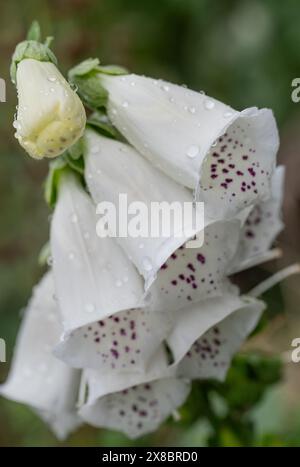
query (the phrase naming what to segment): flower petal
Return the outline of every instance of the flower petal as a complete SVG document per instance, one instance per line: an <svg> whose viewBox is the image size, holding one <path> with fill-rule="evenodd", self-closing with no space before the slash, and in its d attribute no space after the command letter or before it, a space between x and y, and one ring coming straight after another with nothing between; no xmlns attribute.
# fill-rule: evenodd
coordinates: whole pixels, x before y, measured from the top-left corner
<svg viewBox="0 0 300 467"><path fill-rule="evenodd" d="M237 254L236 262L243 264L255 257L262 256L262 260L283 227L283 223L281 219L281 211L283 196L284 170L284 166L278 166L275 171L272 180L272 189L271 198L264 202L258 204L253 207L244 224L241 235L240 244Z"/></svg>
<svg viewBox="0 0 300 467"><path fill-rule="evenodd" d="M197 340L194 343L186 355L180 362L178 366L178 375L182 377L186 377L194 379L207 379L212 378L223 381L225 377L233 356L238 350L244 340L255 327L265 307L264 302L253 299L249 297L241 297L242 300L247 299L247 302L230 314L218 323L215 324ZM189 327L195 326L190 319ZM202 314L200 310L198 313Z"/></svg>
<svg viewBox="0 0 300 467"><path fill-rule="evenodd" d="M97 427L101 427L118 430L124 433L130 438L136 438L145 434L155 431L166 418L184 402L190 390L190 385L186 380L171 378L166 378L134 386L119 392L109 394L99 399L96 403L91 406L85 406L80 409L80 416L87 422Z"/></svg>
<svg viewBox="0 0 300 467"><path fill-rule="evenodd" d="M184 308L191 303L221 295L227 286L226 277L226 273L229 265L236 251L239 239L240 223L235 221L223 221L211 223L205 227L204 234L204 243L202 247L198 248L187 248L183 246L173 253L157 274L157 277L150 289L149 307L154 310L165 311Z"/></svg>
<svg viewBox="0 0 300 467"><path fill-rule="evenodd" d="M149 213L151 212L150 202L166 203L179 202L181 206L185 202L192 203L193 199L191 192L178 184L153 167L130 146L101 136L91 131L87 131L86 171L85 176L90 192L96 204L102 201L113 203L114 206L119 206L119 194L127 194L127 205L137 201L143 203ZM147 235L137 238L130 236L118 236L117 240L149 285L160 267L175 250L186 240L189 236L175 236L150 235L147 229ZM125 224L127 230L127 221Z"/></svg>
<svg viewBox="0 0 300 467"><path fill-rule="evenodd" d="M104 318L117 312L139 306L143 292L143 283L137 271L113 239L109 238L99 238L96 233L96 218L95 207L92 201L72 175L67 175L61 182L58 201L56 205L51 227L51 250L53 257L53 267L56 289L64 322L64 331L69 331Z"/></svg>
<svg viewBox="0 0 300 467"><path fill-rule="evenodd" d="M81 423L75 412L75 402L79 380L79 372L71 369L54 357L51 352L52 348L59 340L62 330L56 302L54 298L54 287L52 273L47 273L35 289L26 311L18 338L11 371L7 381L0 387L0 393L10 399L30 405L43 418L50 424L57 436L63 438Z"/></svg>
<svg viewBox="0 0 300 467"><path fill-rule="evenodd" d="M202 165L198 194L199 198L205 202L207 213L211 216L220 218L234 215L239 211L255 202L267 199L270 195L270 184L276 161L275 158L278 147L278 136L275 121L271 111L266 109L259 110L255 109L247 109L239 114L239 116L216 141L210 149Z"/></svg>
<svg viewBox="0 0 300 467"><path fill-rule="evenodd" d="M124 311L115 314L103 320L97 321L81 328L77 329L65 337L64 341L59 344L55 350L55 355L69 365L78 368L91 368L98 369L102 371L111 371L115 372L122 371L140 371L144 372L149 362L158 349L170 330L170 326L164 316L146 309L138 308Z"/></svg>
<svg viewBox="0 0 300 467"><path fill-rule="evenodd" d="M178 85L131 74L121 77L101 76L101 82L108 92L108 113L113 123L132 145L151 162L179 183L195 190L199 180L199 171L204 158L211 145L215 140L238 114L231 108L211 98Z"/></svg>
<svg viewBox="0 0 300 467"><path fill-rule="evenodd" d="M91 369L85 369L83 372L81 386L82 384L83 393L87 391L87 399L86 404L89 405L93 404L98 398L108 394L121 391L129 387L157 379L170 377L174 376L176 372L175 368L169 366L169 358L164 346L161 346L153 356L150 361L146 372L124 371L112 372L114 371L102 371Z"/></svg>

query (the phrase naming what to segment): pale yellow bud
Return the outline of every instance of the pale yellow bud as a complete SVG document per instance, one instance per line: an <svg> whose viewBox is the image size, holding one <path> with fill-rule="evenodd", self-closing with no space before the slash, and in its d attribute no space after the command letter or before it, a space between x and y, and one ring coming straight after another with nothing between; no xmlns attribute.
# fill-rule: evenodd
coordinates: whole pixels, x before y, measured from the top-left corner
<svg viewBox="0 0 300 467"><path fill-rule="evenodd" d="M14 126L16 130L16 137L21 145L31 157L39 159L45 157L55 157L61 154L78 140L84 132L86 121L86 116L83 104L75 92L70 86L53 63L49 62L41 62L34 59L24 59L18 64L17 73L18 110Z"/></svg>

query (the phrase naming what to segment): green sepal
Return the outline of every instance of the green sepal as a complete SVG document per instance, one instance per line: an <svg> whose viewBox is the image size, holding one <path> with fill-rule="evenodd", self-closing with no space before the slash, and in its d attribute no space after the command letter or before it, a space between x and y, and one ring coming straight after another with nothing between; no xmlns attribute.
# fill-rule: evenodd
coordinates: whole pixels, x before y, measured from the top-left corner
<svg viewBox="0 0 300 467"><path fill-rule="evenodd" d="M49 171L45 183L45 188L44 192L46 201L48 205L53 209L57 200L58 192L58 188L60 180L62 174L68 172L74 172L82 178L84 175L84 158L85 146L84 137L82 137L72 146L67 150L59 157L50 162L49 167Z"/></svg>
<svg viewBox="0 0 300 467"><path fill-rule="evenodd" d="M12 82L16 85L16 76L18 64L24 59L34 59L38 61L47 62L51 62L57 65L57 60L54 54L50 48L50 44L52 40L52 37L47 37L45 43L40 43L41 34L40 27L38 22L34 21L30 28L27 36L27 40L23 41L17 45L12 57L12 60L10 68L10 74Z"/></svg>
<svg viewBox="0 0 300 467"><path fill-rule="evenodd" d="M52 161L49 165L49 171L45 183L45 188L44 193L45 199L48 205L53 208L56 203L58 192L59 179L62 173L68 166L67 162L63 156L60 156Z"/></svg>
<svg viewBox="0 0 300 467"><path fill-rule="evenodd" d="M34 20L31 25L27 34L27 40L40 41L41 39L41 29L39 24L38 21Z"/></svg>
<svg viewBox="0 0 300 467"><path fill-rule="evenodd" d="M101 74L116 75L128 74L127 70L121 67L113 65L105 66L100 66L100 62L97 58L95 59L89 58L70 70L68 75L70 83L74 84L77 87L78 93L81 98L90 109L94 110L98 110L104 107L106 107L108 94L102 85L101 80Z"/></svg>
<svg viewBox="0 0 300 467"><path fill-rule="evenodd" d="M123 139L119 132L116 129L112 124L105 113L100 111L96 111L88 118L87 123L87 125L106 137L109 137L115 139Z"/></svg>
<svg viewBox="0 0 300 467"><path fill-rule="evenodd" d="M69 147L67 151L66 151L72 159L76 160L83 156L85 149L85 142L84 137L81 137L76 143Z"/></svg>
<svg viewBox="0 0 300 467"><path fill-rule="evenodd" d="M76 172L80 175L83 176L84 174L84 167L85 169L84 163L84 159L81 155L81 157L77 159L72 158L72 156L68 153L67 152L64 156L64 158L67 164L72 170Z"/></svg>

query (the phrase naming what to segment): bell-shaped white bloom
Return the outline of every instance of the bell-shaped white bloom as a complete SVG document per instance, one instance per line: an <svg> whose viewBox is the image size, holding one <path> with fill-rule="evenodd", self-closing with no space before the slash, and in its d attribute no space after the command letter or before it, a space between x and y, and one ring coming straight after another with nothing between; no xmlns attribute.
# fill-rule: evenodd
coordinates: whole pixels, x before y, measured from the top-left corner
<svg viewBox="0 0 300 467"><path fill-rule="evenodd" d="M52 355L52 348L59 340L62 330L56 302L54 296L54 287L52 274L48 273L35 288L33 295L26 310L20 332L18 337L11 371L7 380L0 388L0 393L10 399L30 405L44 419L48 422L58 437L62 438L79 426L80 420L75 411L75 405L79 383L79 372L68 367Z"/></svg>
<svg viewBox="0 0 300 467"><path fill-rule="evenodd" d="M14 125L16 129L16 137L21 145L31 157L39 159L45 157L55 157L61 154L78 140L82 135L85 129L86 117L83 105L76 93L70 86L52 62L43 62L33 59L24 59L18 64L17 73L18 106L17 115Z"/></svg>
<svg viewBox="0 0 300 467"><path fill-rule="evenodd" d="M93 426L120 430L132 439L153 431L184 402L190 390L190 385L188 381L174 377L175 369L168 367L168 359L165 351L161 349L153 358L149 369L146 374L130 373L105 373L92 370L85 370L82 383L87 393L87 399L78 412L82 418Z"/></svg>
<svg viewBox="0 0 300 467"><path fill-rule="evenodd" d="M56 291L62 314L65 331L72 331L87 324L103 319L120 311L139 307L143 293L143 282L136 269L113 239L108 237L104 238L99 238L96 233L96 225L97 221L96 208L88 194L81 187L75 176L69 174L64 176L60 183L58 199L52 220L50 240Z"/></svg>
<svg viewBox="0 0 300 467"><path fill-rule="evenodd" d="M151 214L151 203L163 203L168 206L176 203L183 207L185 202L192 204L193 200L192 193L155 168L136 151L128 145L108 138L103 137L93 131L86 131L86 160L85 178L90 192L96 204L104 201L109 202L118 208L119 204L119 194L125 194L127 205L139 209L140 203ZM179 231L168 236L162 236L159 231L157 236L144 234L143 238L130 235L125 236L119 235L117 241L145 279L146 287L150 285L159 269L173 252L189 238L190 229L186 228L187 234L180 235L185 230L187 218L183 218ZM127 221L118 225L122 228L123 224L127 229ZM144 222L147 214L142 218ZM148 224L150 233L150 219Z"/></svg>
<svg viewBox="0 0 300 467"><path fill-rule="evenodd" d="M166 378L131 387L116 393L109 394L99 399L96 403L91 406L83 406L80 411L81 417L87 422L93 426L117 430L122 432L132 439L136 438L155 431L164 420L171 415L179 407L183 404L187 397L190 390L190 386L189 382L183 379L173 378Z"/></svg>
<svg viewBox="0 0 300 467"><path fill-rule="evenodd" d="M232 356L236 353L244 340L255 327L265 307L265 303L247 296L239 296L233 289L224 294L222 298L216 298L192 305L187 309L185 314L181 314L168 339L168 344L174 357L175 364L179 364L176 369L178 375L195 379L207 379L212 378L224 380L231 361Z"/></svg>
<svg viewBox="0 0 300 467"><path fill-rule="evenodd" d="M232 214L258 200L269 196L270 179L275 165L275 157L278 147L278 137L276 125L272 112L267 109L258 110L253 108L238 112L216 100L177 85L131 74L124 76L111 76L102 74L100 83L108 92L107 109L112 122L131 144L153 164L179 183L196 190L200 199L205 201L207 213L221 218Z"/></svg>
<svg viewBox="0 0 300 467"><path fill-rule="evenodd" d="M265 307L265 303L254 299L253 300L228 316L227 318L211 328L195 342L178 366L178 375L194 379L209 379L211 378L223 381L225 378L233 356L239 349L244 341L254 329L258 322L262 312Z"/></svg>
<svg viewBox="0 0 300 467"><path fill-rule="evenodd" d="M113 374L120 372L146 372L153 358L161 347L163 341L169 333L173 323L167 314L160 314L146 308L135 308L120 312L101 320L96 321L73 331L65 336L55 349L55 355L69 365L76 368L91 368L101 370L102 372L109 371Z"/></svg>

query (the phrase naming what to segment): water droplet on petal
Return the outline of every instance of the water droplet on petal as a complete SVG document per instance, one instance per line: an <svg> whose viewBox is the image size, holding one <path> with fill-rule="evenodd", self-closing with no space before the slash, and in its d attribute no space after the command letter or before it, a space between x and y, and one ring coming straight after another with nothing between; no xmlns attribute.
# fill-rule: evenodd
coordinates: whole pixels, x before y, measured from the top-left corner
<svg viewBox="0 0 300 467"><path fill-rule="evenodd" d="M190 107L189 109L190 113L195 114L196 112L196 108L194 107Z"/></svg>
<svg viewBox="0 0 300 467"><path fill-rule="evenodd" d="M223 115L225 119L226 118L230 118L233 114L233 112L229 111L225 111Z"/></svg>
<svg viewBox="0 0 300 467"><path fill-rule="evenodd" d="M13 123L13 127L18 130L22 127L21 126L20 124L16 119Z"/></svg>
<svg viewBox="0 0 300 467"><path fill-rule="evenodd" d="M115 284L117 288L118 287L121 287L123 284L121 280L117 280Z"/></svg>
<svg viewBox="0 0 300 467"><path fill-rule="evenodd" d="M192 145L187 149L186 154L189 158L195 158L199 153L199 147L195 145Z"/></svg>
<svg viewBox="0 0 300 467"><path fill-rule="evenodd" d="M77 223L78 221L78 215L77 217L76 213L72 213L70 219L71 217L71 222L73 223Z"/></svg>
<svg viewBox="0 0 300 467"><path fill-rule="evenodd" d="M53 264L53 258L50 254L47 258L46 263L47 261L47 265L51 267Z"/></svg>
<svg viewBox="0 0 300 467"><path fill-rule="evenodd" d="M142 260L142 265L145 271L149 271L148 272L152 270L153 269L153 265L151 259L148 257L144 257Z"/></svg>
<svg viewBox="0 0 300 467"><path fill-rule="evenodd" d="M144 247L144 243L140 243L139 246L140 249L143 249Z"/></svg>
<svg viewBox="0 0 300 467"><path fill-rule="evenodd" d="M204 104L204 108L207 110L212 110L215 106L214 100L213 102L211 99L206 99L208 100L205 100Z"/></svg>
<svg viewBox="0 0 300 467"><path fill-rule="evenodd" d="M49 76L48 79L48 81L52 82L56 82L57 78L54 76Z"/></svg>
<svg viewBox="0 0 300 467"><path fill-rule="evenodd" d="M75 256L74 252L69 252L68 256L69 260L74 260Z"/></svg>
<svg viewBox="0 0 300 467"><path fill-rule="evenodd" d="M128 106L129 105L127 101L125 101L122 103L122 107L127 108Z"/></svg>
<svg viewBox="0 0 300 467"><path fill-rule="evenodd" d="M168 92L170 88L169 87L168 85L163 85L162 88L165 92Z"/></svg>
<svg viewBox="0 0 300 467"><path fill-rule="evenodd" d="M85 306L85 311L88 313L93 313L95 310L95 305L92 303L87 303Z"/></svg>

